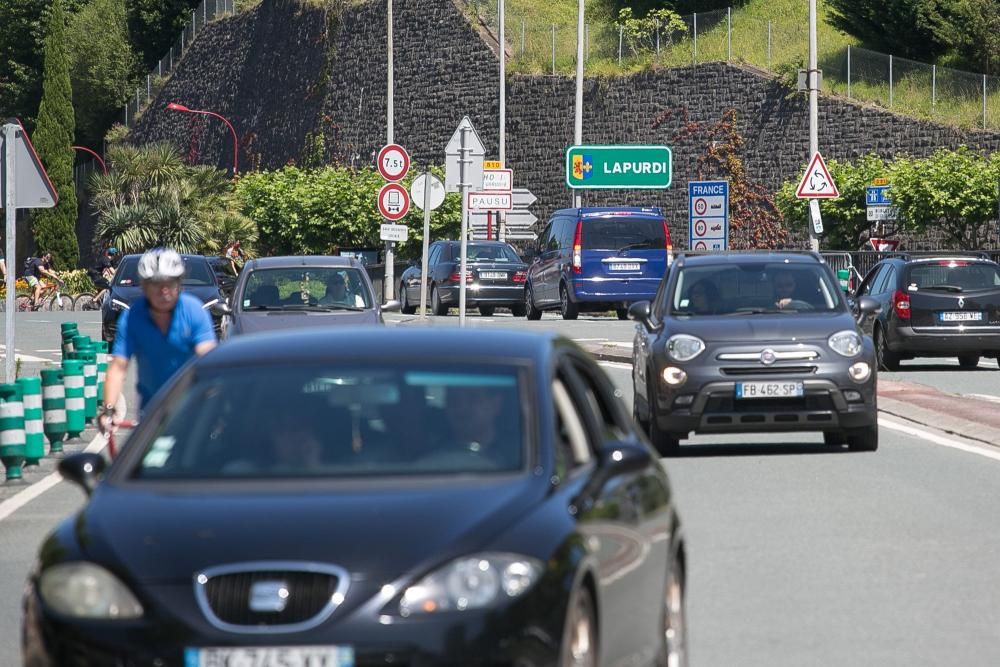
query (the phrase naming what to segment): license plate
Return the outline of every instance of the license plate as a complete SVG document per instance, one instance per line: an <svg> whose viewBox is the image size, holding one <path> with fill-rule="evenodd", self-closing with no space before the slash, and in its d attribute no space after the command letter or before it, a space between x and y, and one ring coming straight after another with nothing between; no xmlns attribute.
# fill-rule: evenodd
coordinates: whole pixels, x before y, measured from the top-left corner
<svg viewBox="0 0 1000 667"><path fill-rule="evenodd" d="M799 382L743 382L736 384L736 398L741 399L764 398L779 398L800 397L804 395L803 383Z"/></svg>
<svg viewBox="0 0 1000 667"><path fill-rule="evenodd" d="M261 667L354 667L354 651L352 647L336 646L289 646L287 647L226 647L186 648L184 667L242 667L246 666Z"/></svg>
<svg viewBox="0 0 1000 667"><path fill-rule="evenodd" d="M504 280L508 277L506 272L489 271L481 271L479 274L480 278L485 279Z"/></svg>
<svg viewBox="0 0 1000 667"><path fill-rule="evenodd" d="M962 321L982 321L983 317L983 312L942 312L940 315L940 320L945 322Z"/></svg>
<svg viewBox="0 0 1000 667"><path fill-rule="evenodd" d="M640 263L609 263L609 269L612 271L636 271L640 270Z"/></svg>

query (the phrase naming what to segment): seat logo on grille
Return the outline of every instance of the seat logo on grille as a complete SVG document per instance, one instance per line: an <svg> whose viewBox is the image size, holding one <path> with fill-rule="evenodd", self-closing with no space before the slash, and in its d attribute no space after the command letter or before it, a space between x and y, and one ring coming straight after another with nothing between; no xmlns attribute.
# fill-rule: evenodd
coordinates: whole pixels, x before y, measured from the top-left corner
<svg viewBox="0 0 1000 667"><path fill-rule="evenodd" d="M260 613L273 612L282 612L286 607L290 593L286 582L275 580L258 581L251 586L249 605L251 611Z"/></svg>
<svg viewBox="0 0 1000 667"><path fill-rule="evenodd" d="M766 349L761 352L760 356L760 360L762 364L767 365L772 365L777 359L776 355L774 351L770 349Z"/></svg>

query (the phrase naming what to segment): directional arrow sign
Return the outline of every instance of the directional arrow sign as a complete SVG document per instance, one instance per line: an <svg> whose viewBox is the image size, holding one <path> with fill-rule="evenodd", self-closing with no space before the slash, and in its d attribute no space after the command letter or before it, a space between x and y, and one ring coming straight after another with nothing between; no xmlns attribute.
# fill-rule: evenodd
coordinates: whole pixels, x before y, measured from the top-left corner
<svg viewBox="0 0 1000 667"><path fill-rule="evenodd" d="M527 208L537 201L537 197L529 190L525 188L515 188L513 191L513 205L515 209L522 209Z"/></svg>
<svg viewBox="0 0 1000 667"><path fill-rule="evenodd" d="M506 225L508 229L515 228L530 228L538 221L537 217L529 211L521 209L515 209L506 214ZM475 226L485 227L487 220L487 212L470 211L470 225Z"/></svg>

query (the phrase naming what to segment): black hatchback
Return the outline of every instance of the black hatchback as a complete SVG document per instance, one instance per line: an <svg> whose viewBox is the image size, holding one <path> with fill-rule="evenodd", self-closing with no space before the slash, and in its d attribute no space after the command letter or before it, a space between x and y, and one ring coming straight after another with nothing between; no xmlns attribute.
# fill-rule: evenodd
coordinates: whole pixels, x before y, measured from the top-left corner
<svg viewBox="0 0 1000 667"><path fill-rule="evenodd" d="M873 336L880 370L897 371L901 360L920 356L935 357L957 357L962 369L977 368L981 357L991 357L1000 360L1000 265L981 256L950 253L931 256L903 255L885 259L873 268L858 287L857 295L875 298L882 306L878 317L862 319L862 327Z"/></svg>
<svg viewBox="0 0 1000 667"><path fill-rule="evenodd" d="M654 300L634 303L629 316L641 323L635 336L633 358L634 417L663 455L677 453L680 440L692 433L822 431L827 445L847 444L850 449L875 450L878 444L875 355L871 339L863 335L830 269L817 254L775 253L690 255L677 260L662 281ZM875 312L878 303L863 297L858 304L859 312Z"/></svg>

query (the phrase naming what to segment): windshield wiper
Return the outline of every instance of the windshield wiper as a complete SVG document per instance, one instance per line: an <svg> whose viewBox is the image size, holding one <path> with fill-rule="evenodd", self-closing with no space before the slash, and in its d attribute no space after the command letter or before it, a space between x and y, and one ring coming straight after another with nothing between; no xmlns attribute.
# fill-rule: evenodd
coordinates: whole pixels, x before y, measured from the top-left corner
<svg viewBox="0 0 1000 667"><path fill-rule="evenodd" d="M618 249L619 254L622 251L630 249L647 248L654 248L656 247L654 243L650 241L644 241L625 245Z"/></svg>
<svg viewBox="0 0 1000 667"><path fill-rule="evenodd" d="M795 312L799 312L799 311L792 309L783 310L779 309L751 308L753 309L748 309L725 313L725 316L739 316L763 314L788 313Z"/></svg>
<svg viewBox="0 0 1000 667"><path fill-rule="evenodd" d="M922 290L935 290L953 292L963 292L964 290L962 287L949 285L935 285L933 286L923 287Z"/></svg>
<svg viewBox="0 0 1000 667"><path fill-rule="evenodd" d="M278 310L282 308L277 306L257 305L245 307L243 309L244 312L251 311Z"/></svg>

